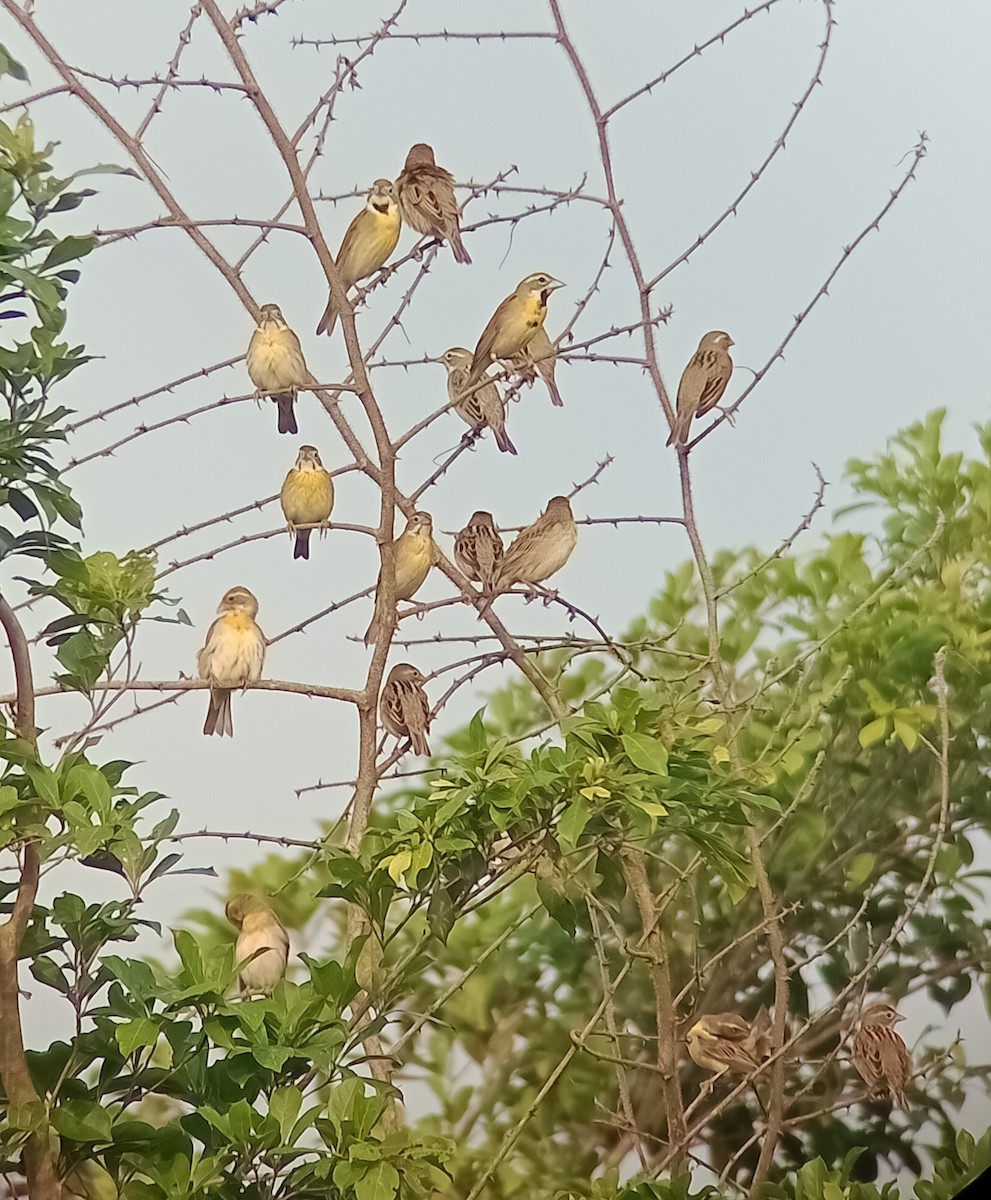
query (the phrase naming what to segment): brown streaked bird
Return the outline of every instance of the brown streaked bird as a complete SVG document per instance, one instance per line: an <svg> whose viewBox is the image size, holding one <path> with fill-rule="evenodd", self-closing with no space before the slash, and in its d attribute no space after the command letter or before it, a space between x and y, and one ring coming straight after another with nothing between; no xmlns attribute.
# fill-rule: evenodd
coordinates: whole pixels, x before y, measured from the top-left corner
<svg viewBox="0 0 991 1200"><path fill-rule="evenodd" d="M907 1092L912 1076L912 1059L906 1043L893 1027L904 1019L892 1006L883 1001L868 1007L861 1016L852 1046L852 1062L872 1093L887 1092L893 1103L907 1108Z"/></svg>
<svg viewBox="0 0 991 1200"><path fill-rule="evenodd" d="M293 409L298 389L317 382L307 368L298 337L286 322L278 304L264 304L260 310L257 325L249 344L246 359L248 373L259 394L268 392L278 408L278 432L296 434L298 429Z"/></svg>
<svg viewBox="0 0 991 1200"><path fill-rule="evenodd" d="M511 364L522 372L527 382L533 382L534 372L540 376L548 390L552 405L563 408L563 401L556 383L555 377L557 350L543 327L540 327L526 348L511 360Z"/></svg>
<svg viewBox="0 0 991 1200"><path fill-rule="evenodd" d="M255 621L258 611L258 601L248 588L237 586L226 592L218 608L218 615L209 628L204 645L197 654L198 677L210 684L210 701L203 729L204 735L233 736L231 705L231 691L260 680L265 658L266 638Z"/></svg>
<svg viewBox="0 0 991 1200"><path fill-rule="evenodd" d="M705 1015L699 1018L687 1033L687 1045L690 1056L697 1065L716 1074L730 1073L746 1075L755 1070L767 1058L769 1051L767 1032L766 1009L764 1013L764 1023L760 1023L760 1014L751 1024L733 1012Z"/></svg>
<svg viewBox="0 0 991 1200"><path fill-rule="evenodd" d="M693 419L703 416L716 406L726 390L734 365L728 349L734 345L733 339L724 331L710 331L703 336L694 355L685 368L679 383L676 418L666 445L683 444L688 440L689 430Z"/></svg>
<svg viewBox="0 0 991 1200"><path fill-rule="evenodd" d="M546 272L538 272L528 276L519 283L514 291L500 303L479 339L474 352L467 388L477 383L492 364L501 360L510 360L526 348L543 325L547 311L548 300L551 293L565 285Z"/></svg>
<svg viewBox="0 0 991 1200"><path fill-rule="evenodd" d="M444 352L440 360L448 371L447 383L448 393L454 412L477 433L487 427L491 429L499 450L516 455L517 451L505 430L505 404L494 381L465 396L472 359L472 353L463 347L453 347Z"/></svg>
<svg viewBox="0 0 991 1200"><path fill-rule="evenodd" d="M399 239L402 223L395 187L391 181L379 178L373 184L364 207L354 218L346 231L336 258L336 263L345 291L383 266L395 249ZM317 334L333 332L338 315L331 297L316 330Z"/></svg>
<svg viewBox="0 0 991 1200"><path fill-rule="evenodd" d="M408 663L399 663L392 668L382 691L380 703L380 719L384 728L401 741L408 739L415 754L429 756L430 750L426 737L430 728L430 707L424 688L426 679L416 667Z"/></svg>
<svg viewBox="0 0 991 1200"><path fill-rule="evenodd" d="M430 569L437 562L438 551L432 537L432 517L424 512L414 512L410 517L403 533L393 542L395 590L394 597L396 601L411 599L425 580ZM377 641L380 637L385 614L380 594L381 569L376 589L375 606L372 619L364 637L365 646Z"/></svg>
<svg viewBox="0 0 991 1200"><path fill-rule="evenodd" d="M450 172L436 164L433 148L426 143L417 143L409 150L403 170L395 183L403 221L419 234L433 236L448 242L456 262L469 265L472 261L461 239L459 207L454 192L454 179Z"/></svg>
<svg viewBox="0 0 991 1200"><path fill-rule="evenodd" d="M504 553L503 542L495 527L492 513L480 510L473 513L465 527L457 534L454 549L455 563L468 579L480 583L485 591L491 591Z"/></svg>
<svg viewBox="0 0 991 1200"><path fill-rule="evenodd" d="M547 580L566 564L577 543L577 528L569 500L563 496L552 497L539 518L520 532L506 550L496 575L495 584L496 588L506 588L515 583L534 584Z"/></svg>
<svg viewBox="0 0 991 1200"><path fill-rule="evenodd" d="M235 952L237 963L242 964L239 979L239 989L242 994L269 993L285 975L289 953L289 938L287 932L266 901L252 894L240 893L230 898L225 907L225 916L238 930Z"/></svg>
<svg viewBox="0 0 991 1200"><path fill-rule="evenodd" d="M302 525L316 525L325 527L333 508L334 498L334 486L332 477L324 468L317 449L309 444L300 447L295 465L287 474L280 493L281 506L290 533L295 535L294 558L308 559L311 528L297 528Z"/></svg>

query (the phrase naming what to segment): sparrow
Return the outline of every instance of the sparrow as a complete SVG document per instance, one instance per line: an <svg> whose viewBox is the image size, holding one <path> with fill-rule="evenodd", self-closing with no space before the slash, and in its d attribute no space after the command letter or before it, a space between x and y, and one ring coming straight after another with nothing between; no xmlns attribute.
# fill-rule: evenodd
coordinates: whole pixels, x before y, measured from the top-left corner
<svg viewBox="0 0 991 1200"><path fill-rule="evenodd" d="M692 1060L704 1069L718 1074L729 1073L747 1075L756 1069L769 1055L767 1010L762 1009L752 1024L734 1013L711 1014L700 1017L690 1029L687 1036L687 1047Z"/></svg>
<svg viewBox="0 0 991 1200"><path fill-rule="evenodd" d="M204 645L197 654L198 677L210 684L210 702L203 730L204 735L233 736L231 708L231 691L260 680L266 652L266 638L255 621L258 611L258 601L247 588L237 586L226 592L218 608L218 615L209 628Z"/></svg>
<svg viewBox="0 0 991 1200"><path fill-rule="evenodd" d="M408 663L399 663L392 668L383 688L380 701L380 717L383 727L400 741L409 740L415 754L429 756L430 750L426 738L430 728L430 707L424 688L425 678L416 667Z"/></svg>
<svg viewBox="0 0 991 1200"><path fill-rule="evenodd" d="M427 144L419 143L410 148L402 173L395 182L403 222L418 233L436 237L449 243L455 260L462 264L470 264L472 260L462 242L459 221L459 209L454 192L454 179L450 172L436 165L433 148Z"/></svg>
<svg viewBox="0 0 991 1200"><path fill-rule="evenodd" d="M479 510L473 513L467 524L456 536L454 554L456 564L469 580L480 582L484 590L491 591L504 553L503 542L495 528L493 517L489 512Z"/></svg>
<svg viewBox="0 0 991 1200"><path fill-rule="evenodd" d="M410 517L403 533L393 542L395 587L394 600L410 600L425 580L430 569L437 561L438 551L432 537L432 517L424 512L414 512ZM384 612L380 596L381 570L376 587L375 609L372 620L364 636L365 646L377 641L381 633Z"/></svg>
<svg viewBox="0 0 991 1200"><path fill-rule="evenodd" d="M734 365L728 350L734 343L731 337L723 331L710 331L703 336L694 355L683 372L678 389L676 418L666 445L683 444L687 441L691 423L694 418L703 416L716 406L726 390Z"/></svg>
<svg viewBox="0 0 991 1200"><path fill-rule="evenodd" d="M549 501L546 508L539 518L520 532L506 550L496 574L495 583L497 588L504 589L515 583L541 583L561 569L567 562L577 543L577 529L569 500L563 496L556 496Z"/></svg>
<svg viewBox="0 0 991 1200"><path fill-rule="evenodd" d="M309 444L300 447L295 465L287 474L280 493L281 506L290 534L295 533L294 558L308 559L311 528L297 528L301 525L324 525L330 517L334 501L334 486L332 478L323 466L317 449Z"/></svg>
<svg viewBox="0 0 991 1200"><path fill-rule="evenodd" d="M528 383L532 383L535 373L540 375L548 390L553 406L563 407L563 400L557 387L555 377L557 349L541 325L526 348L511 359L511 365L521 371Z"/></svg>
<svg viewBox="0 0 991 1200"><path fill-rule="evenodd" d="M296 434L298 430L294 412L294 405L298 388L314 385L316 381L307 368L298 337L288 326L278 305L266 304L261 307L256 328L249 343L246 360L248 373L259 394L269 393L276 404L278 411L278 432Z"/></svg>
<svg viewBox="0 0 991 1200"><path fill-rule="evenodd" d="M517 451L505 430L505 405L494 382L486 384L467 396L463 394L466 387L472 358L471 352L462 347L453 347L442 354L441 361L448 371L447 386L452 408L458 416L476 432L491 427L498 449L516 455Z"/></svg>
<svg viewBox="0 0 991 1200"><path fill-rule="evenodd" d="M390 180L380 179L375 181L368 195L365 207L354 218L346 231L337 256L336 263L345 290L382 267L394 251L399 239L402 223L395 188ZM317 334L333 332L338 316L331 297L316 330Z"/></svg>
<svg viewBox="0 0 991 1200"><path fill-rule="evenodd" d="M514 292L500 303L478 341L474 354L467 384L469 388L478 382L491 364L499 360L509 360L526 348L545 321L549 294L566 285L543 272L530 275L520 282Z"/></svg>
<svg viewBox="0 0 991 1200"><path fill-rule="evenodd" d="M285 975L289 952L289 938L286 930L267 903L257 896L241 893L228 900L225 909L226 919L238 929L235 953L237 962L242 965L239 980L239 989L242 994L269 993Z"/></svg>
<svg viewBox="0 0 991 1200"><path fill-rule="evenodd" d="M890 1004L880 1002L869 1006L862 1015L852 1044L852 1062L872 1093L886 1091L894 1104L907 1108L907 1091L912 1075L912 1059L905 1042L893 1027L904 1019Z"/></svg>

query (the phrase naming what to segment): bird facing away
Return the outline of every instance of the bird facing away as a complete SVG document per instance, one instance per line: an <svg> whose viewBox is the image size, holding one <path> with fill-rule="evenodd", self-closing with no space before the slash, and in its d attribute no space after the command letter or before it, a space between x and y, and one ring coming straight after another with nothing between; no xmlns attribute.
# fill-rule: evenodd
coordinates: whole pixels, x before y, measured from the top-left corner
<svg viewBox="0 0 991 1200"><path fill-rule="evenodd" d="M487 427L491 429L499 450L516 455L517 451L505 430L505 405L494 382L486 384L468 395L464 396L472 359L472 353L463 347L452 347L442 355L441 361L448 371L447 381L448 395L454 412L476 432Z"/></svg>
<svg viewBox="0 0 991 1200"><path fill-rule="evenodd" d="M280 493L281 506L290 534L295 533L294 558L308 559L311 529L296 528L301 525L325 525L332 511L334 500L334 486L332 478L323 466L317 449L309 444L300 447L295 465L287 474Z"/></svg>
<svg viewBox="0 0 991 1200"><path fill-rule="evenodd" d="M492 514L481 510L473 513L467 524L456 536L454 554L456 564L469 580L481 583L484 591L491 591L504 553L503 541L496 530Z"/></svg>
<svg viewBox="0 0 991 1200"><path fill-rule="evenodd" d="M726 390L734 365L728 349L735 343L725 331L710 331L703 336L694 355L683 372L678 389L676 418L666 445L684 444L688 439L690 425L694 418L703 416L716 406Z"/></svg>
<svg viewBox="0 0 991 1200"><path fill-rule="evenodd" d="M261 898L242 892L229 899L225 908L225 916L238 930L235 953L237 962L242 965L239 980L239 992L247 994L270 992L285 974L289 956L289 938L286 930L267 903Z"/></svg>
<svg viewBox="0 0 991 1200"><path fill-rule="evenodd" d="M403 170L396 182L396 189L403 221L419 234L433 236L448 242L456 262L469 265L472 261L461 239L458 205L454 193L454 179L450 172L436 165L433 148L427 144L419 143L410 148Z"/></svg>
<svg viewBox="0 0 991 1200"><path fill-rule="evenodd" d="M369 192L365 206L352 221L344 235L336 260L342 283L345 290L382 267L396 248L399 239L402 223L395 188L391 180L377 179ZM317 334L333 332L338 316L331 297L316 330Z"/></svg>
<svg viewBox="0 0 991 1200"><path fill-rule="evenodd" d="M401 663L394 666L391 670L382 691L380 703L380 717L383 727L400 741L409 740L415 754L429 756L430 750L426 738L430 728L430 707L424 688L425 678L416 667L408 663Z"/></svg>
<svg viewBox="0 0 991 1200"><path fill-rule="evenodd" d="M750 1023L734 1013L703 1015L690 1029L687 1036L688 1051L694 1062L702 1068L717 1074L729 1073L746 1075L755 1070L767 1058L769 1051L767 1032L758 1019Z"/></svg>
<svg viewBox="0 0 991 1200"><path fill-rule="evenodd" d="M471 387L480 380L490 365L499 360L509 360L526 348L545 321L548 299L552 292L565 285L547 273L539 272L528 276L518 284L514 292L502 301L484 329L475 349L467 386Z"/></svg>
<svg viewBox="0 0 991 1200"><path fill-rule="evenodd" d="M886 1002L870 1005L862 1015L852 1044L852 1062L871 1092L887 1092L893 1102L903 1108L907 1107L907 1091L912 1075L912 1059L906 1043L893 1027L905 1018Z"/></svg>
<svg viewBox="0 0 991 1200"><path fill-rule="evenodd" d="M552 405L563 408L563 401L556 383L555 375L557 350L542 325L535 333L528 346L511 360L512 366L521 371L528 382L532 382L535 372L540 375L548 390Z"/></svg>
<svg viewBox="0 0 991 1200"><path fill-rule="evenodd" d="M209 628L204 645L197 654L198 677L210 684L210 702L203 730L204 735L233 736L231 708L231 691L261 679L266 649L266 639L255 620L259 608L257 598L246 587L236 586L226 592L218 607L218 615Z"/></svg>
<svg viewBox="0 0 991 1200"><path fill-rule="evenodd" d="M393 542L395 587L394 598L398 600L410 600L425 580L430 569L437 561L438 550L432 539L432 517L424 512L414 512L410 517L403 533ZM381 635L384 618L384 603L381 596L381 569L376 589L375 607L372 620L364 636L365 646L377 641Z"/></svg>
<svg viewBox="0 0 991 1200"><path fill-rule="evenodd" d="M298 430L294 412L294 404L298 388L312 386L316 381L307 368L298 337L288 326L278 305L266 304L261 307L256 328L249 343L246 361L249 377L259 393L271 393L278 410L278 432L296 434Z"/></svg>
<svg viewBox="0 0 991 1200"><path fill-rule="evenodd" d="M566 564L577 543L577 529L569 500L563 496L556 496L550 500L539 518L520 532L506 550L496 576L496 586L502 588L508 587L515 583L540 583L551 577Z"/></svg>

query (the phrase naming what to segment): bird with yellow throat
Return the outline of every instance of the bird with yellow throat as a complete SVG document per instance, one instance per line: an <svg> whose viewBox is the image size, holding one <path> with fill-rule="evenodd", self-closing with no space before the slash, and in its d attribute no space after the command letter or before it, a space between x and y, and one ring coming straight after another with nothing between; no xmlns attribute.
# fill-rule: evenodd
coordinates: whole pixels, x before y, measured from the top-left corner
<svg viewBox="0 0 991 1200"><path fill-rule="evenodd" d="M294 467L287 474L280 493L280 501L290 534L295 534L293 558L309 559L309 549L311 526L325 527L333 509L334 499L334 486L332 477L324 468L317 449L309 444L300 447Z"/></svg>
<svg viewBox="0 0 991 1200"><path fill-rule="evenodd" d="M197 654L198 677L210 684L210 702L203 730L204 735L233 736L231 709L231 694L234 689L243 688L261 678L266 649L266 639L256 622L259 606L256 598L246 587L236 586L226 592L218 608L218 615L209 628L204 645Z"/></svg>
<svg viewBox="0 0 991 1200"><path fill-rule="evenodd" d="M430 570L438 560L438 550L432 536L432 517L424 512L413 512L408 520L405 530L393 543L394 585L394 600L408 600L413 597L425 580ZM382 575L380 571L376 587L375 606L372 619L363 639L366 646L378 641L381 636L387 611L382 595Z"/></svg>
<svg viewBox="0 0 991 1200"><path fill-rule="evenodd" d="M311 386L316 382L307 367L298 337L286 322L278 305L269 303L261 307L256 327L249 344L246 359L248 373L259 394L268 393L276 404L278 411L278 432L296 434L298 429L293 409L298 389Z"/></svg>
<svg viewBox="0 0 991 1200"><path fill-rule="evenodd" d="M545 272L539 272L528 276L519 283L513 293L501 302L481 335L475 349L466 388L471 388L481 380L489 366L498 361L511 359L525 349L544 325L550 293L566 285Z"/></svg>

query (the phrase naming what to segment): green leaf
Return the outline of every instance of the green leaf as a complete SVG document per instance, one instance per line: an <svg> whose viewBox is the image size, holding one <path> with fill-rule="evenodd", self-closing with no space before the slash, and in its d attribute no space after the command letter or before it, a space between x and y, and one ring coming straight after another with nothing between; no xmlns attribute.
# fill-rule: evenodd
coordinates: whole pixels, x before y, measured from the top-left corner
<svg viewBox="0 0 991 1200"><path fill-rule="evenodd" d="M70 1101L54 1109L51 1116L51 1122L57 1132L74 1141L83 1143L108 1142L112 1140L110 1113L97 1103L81 1099Z"/></svg>
<svg viewBox="0 0 991 1200"><path fill-rule="evenodd" d="M154 1046L158 1039L159 1031L157 1023L147 1018L139 1018L119 1025L115 1028L114 1035L122 1054L126 1057L131 1055L135 1050Z"/></svg>
<svg viewBox="0 0 991 1200"><path fill-rule="evenodd" d="M592 815L584 798L579 796L566 808L558 823L558 836L562 843L570 847L575 847Z"/></svg>
<svg viewBox="0 0 991 1200"><path fill-rule="evenodd" d="M0 42L0 76L8 75L22 82L29 82L29 76L26 70L20 62L13 58L5 46Z"/></svg>
<svg viewBox="0 0 991 1200"><path fill-rule="evenodd" d="M622 743L627 755L637 768L650 774L662 776L668 776L668 749L658 740L643 734L630 733L622 735Z"/></svg>
<svg viewBox="0 0 991 1200"><path fill-rule="evenodd" d="M90 235L84 236L75 236L71 235L54 244L42 265L40 270L49 270L64 263L84 256L91 252L96 244L96 238Z"/></svg>
<svg viewBox="0 0 991 1200"><path fill-rule="evenodd" d="M389 1163L381 1161L376 1163L359 1179L353 1185L356 1200L393 1200L399 1188L399 1175L395 1168Z"/></svg>
<svg viewBox="0 0 991 1200"><path fill-rule="evenodd" d="M859 733L859 742L862 748L866 748L886 737L889 727L889 719L885 715L872 721L861 729Z"/></svg>
<svg viewBox="0 0 991 1200"><path fill-rule="evenodd" d="M269 1113L278 1122L283 1142L288 1142L290 1135L302 1105L302 1094L298 1087L291 1086L285 1086L275 1089L269 1100Z"/></svg>

